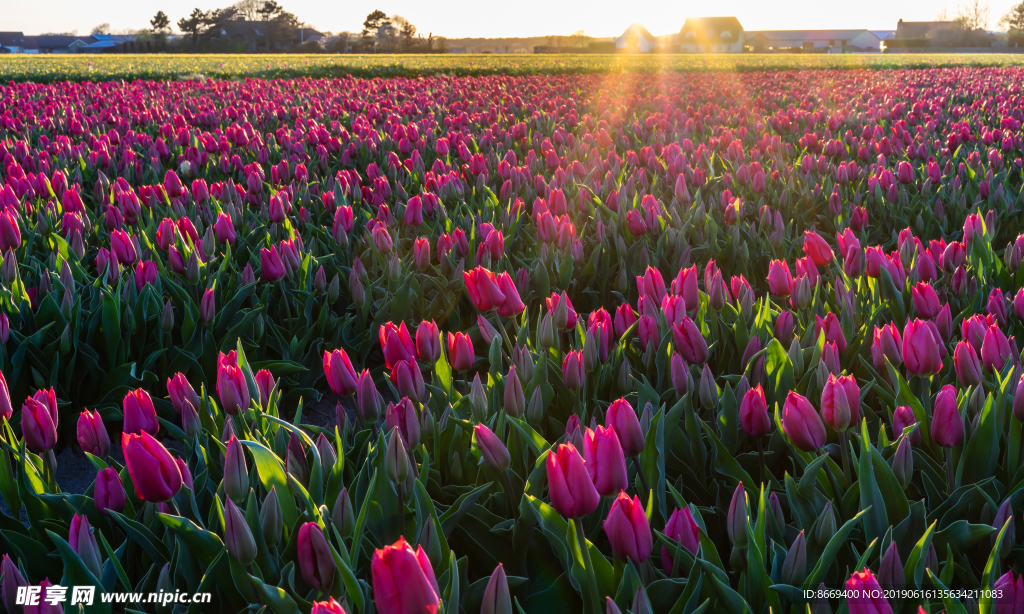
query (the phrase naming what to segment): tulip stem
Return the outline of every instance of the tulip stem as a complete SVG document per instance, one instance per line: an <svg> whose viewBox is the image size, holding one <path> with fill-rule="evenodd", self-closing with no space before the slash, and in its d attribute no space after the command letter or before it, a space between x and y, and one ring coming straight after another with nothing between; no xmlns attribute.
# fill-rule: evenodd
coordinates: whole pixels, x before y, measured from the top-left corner
<svg viewBox="0 0 1024 614"><path fill-rule="evenodd" d="M766 474L764 456L763 445L760 437L758 437L756 441L759 458L760 474L761 483L762 485L766 483Z"/></svg>
<svg viewBox="0 0 1024 614"><path fill-rule="evenodd" d="M848 481L852 483L853 478L851 471L850 461L848 447L849 447L848 440L848 430L843 430L840 434L840 443L841 455L843 466L843 471Z"/></svg>
<svg viewBox="0 0 1024 614"><path fill-rule="evenodd" d="M952 448L948 447L945 450L946 469L948 484L948 494L952 494L955 489L955 470L953 464L953 455Z"/></svg>
<svg viewBox="0 0 1024 614"><path fill-rule="evenodd" d="M514 514L516 509L515 497L512 491L512 485L509 476L509 471L507 468L502 474L503 484L510 508L510 513Z"/></svg>
<svg viewBox="0 0 1024 614"><path fill-rule="evenodd" d="M633 457L633 459L644 492L645 498L651 490L646 476L641 463L639 455Z"/></svg>
<svg viewBox="0 0 1024 614"><path fill-rule="evenodd" d="M592 562L581 518L574 518L573 521L576 529L577 537L585 565L588 582L588 589L591 594L591 601L596 614L600 614L600 598L597 586Z"/></svg>
<svg viewBox="0 0 1024 614"><path fill-rule="evenodd" d="M404 536L406 525L406 514L402 483L400 482L396 484L396 485L400 511L401 522L400 529L400 535Z"/></svg>
<svg viewBox="0 0 1024 614"><path fill-rule="evenodd" d="M496 318L499 326L499 330L509 354L507 357L503 351L502 353L504 358L506 358L511 363L510 355L514 351L514 347L509 338L504 324L500 315L497 315Z"/></svg>
<svg viewBox="0 0 1024 614"><path fill-rule="evenodd" d="M826 474L833 492L833 496L835 497L837 504L836 508L842 510L838 507L842 500L842 494L839 488L839 486L828 462L827 453L823 452L821 453L827 457L823 464Z"/></svg>

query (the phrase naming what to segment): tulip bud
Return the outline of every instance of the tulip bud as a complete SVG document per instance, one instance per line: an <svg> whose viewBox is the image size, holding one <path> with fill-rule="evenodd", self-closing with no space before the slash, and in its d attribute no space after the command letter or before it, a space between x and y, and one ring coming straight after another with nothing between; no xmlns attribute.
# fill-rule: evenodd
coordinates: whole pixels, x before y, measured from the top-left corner
<svg viewBox="0 0 1024 614"><path fill-rule="evenodd" d="M877 579L882 589L889 590L895 590L901 588L904 584L905 573L902 562L899 555L896 542L892 541L882 558L879 568Z"/></svg>
<svg viewBox="0 0 1024 614"><path fill-rule="evenodd" d="M504 400L504 409L509 416L518 418L522 415L526 407L524 392L518 376L515 365L512 365L505 379Z"/></svg>
<svg viewBox="0 0 1024 614"><path fill-rule="evenodd" d="M70 546L79 556L92 573L98 578L102 576L102 562L98 543L87 517L83 515L75 514L70 524L69 537L68 541Z"/></svg>
<svg viewBox="0 0 1024 614"><path fill-rule="evenodd" d="M1015 526L1014 511L1011 506L1011 501L1008 497L1000 507L992 523L992 527L996 530L991 535L991 543L994 547L999 532L1006 524L1006 529L1000 549L1000 557L1005 558L1015 546Z"/></svg>
<svg viewBox="0 0 1024 614"><path fill-rule="evenodd" d="M553 346L555 342L554 333L554 327L550 312L542 319L538 333L538 340L541 347L547 349ZM560 302L560 305L565 303Z"/></svg>
<svg viewBox="0 0 1024 614"><path fill-rule="evenodd" d="M617 385L619 393L624 396L630 393L633 389L633 383L630 364L628 359L623 359L622 363L618 371L617 380Z"/></svg>
<svg viewBox="0 0 1024 614"><path fill-rule="evenodd" d="M200 302L200 318L203 323L208 324L212 323L216 314L215 296L213 290L214 289L207 289Z"/></svg>
<svg viewBox="0 0 1024 614"><path fill-rule="evenodd" d="M649 400L645 405L644 409L640 416L639 422L641 430L646 438L649 432L653 417L653 405Z"/></svg>
<svg viewBox="0 0 1024 614"><path fill-rule="evenodd" d="M190 401L186 400L182 402L181 421L182 419L182 429L188 437L193 437L203 432L203 427L199 416L195 408Z"/></svg>
<svg viewBox="0 0 1024 614"><path fill-rule="evenodd" d="M223 484L225 492L230 500L244 502L249 493L249 479L247 465L242 445L238 439L232 436L228 442L224 460L224 475Z"/></svg>
<svg viewBox="0 0 1024 614"><path fill-rule="evenodd" d="M18 567L8 554L3 554L2 567L0 567L0 575L2 575L2 601L7 612L13 613L21 611L21 607L17 602L17 595L19 588L27 586L27 582Z"/></svg>
<svg viewBox="0 0 1024 614"><path fill-rule="evenodd" d="M161 317L160 323L162 332L169 334L174 328L174 310L169 299L165 304Z"/></svg>
<svg viewBox="0 0 1024 614"><path fill-rule="evenodd" d="M907 488L911 480L913 473L913 456L910 439L904 437L900 442L894 455L891 461L891 466L894 474L897 480L903 488Z"/></svg>
<svg viewBox="0 0 1024 614"><path fill-rule="evenodd" d="M126 507L126 493L124 487L116 470L112 468L107 468L99 471L95 480L94 497L95 507L102 515L107 516L110 510L121 513Z"/></svg>
<svg viewBox="0 0 1024 614"><path fill-rule="evenodd" d="M441 563L441 557L440 542L435 524L432 517L426 519L417 541L418 545L422 548L432 565L437 565Z"/></svg>
<svg viewBox="0 0 1024 614"><path fill-rule="evenodd" d="M18 264L14 252L9 248L3 258L2 265L0 265L0 274L5 282L9 285L14 283L17 279L18 271Z"/></svg>
<svg viewBox="0 0 1024 614"><path fill-rule="evenodd" d="M1024 422L1024 376L1022 376L1019 381L1015 389L1013 404L1013 413L1018 421Z"/></svg>
<svg viewBox="0 0 1024 614"><path fill-rule="evenodd" d="M261 526L265 542L268 546L273 547L278 544L282 535L283 527L283 519L282 512L276 491L276 487L272 487L270 491L264 500L260 512Z"/></svg>
<svg viewBox="0 0 1024 614"><path fill-rule="evenodd" d="M688 379L689 377L688 370L681 356L677 353L673 353L670 365L670 371L672 383L677 396L680 398L685 395L688 387Z"/></svg>
<svg viewBox="0 0 1024 614"><path fill-rule="evenodd" d="M782 579L783 583L793 586L801 586L806 576L806 543L805 534L802 529L791 546L785 559L782 569Z"/></svg>
<svg viewBox="0 0 1024 614"><path fill-rule="evenodd" d="M343 538L347 538L354 531L355 523L355 517L353 508L347 488L343 488L339 494L334 504L334 508L331 515L331 520L335 527Z"/></svg>
<svg viewBox="0 0 1024 614"><path fill-rule="evenodd" d="M527 419L532 424L540 424L544 416L546 406L541 388L541 386L537 386L534 390L527 408Z"/></svg>
<svg viewBox="0 0 1024 614"><path fill-rule="evenodd" d="M478 424L475 428L474 433L473 440L487 465L494 471L500 473L508 469L511 462L511 458L509 452L504 444L489 428L482 424Z"/></svg>
<svg viewBox="0 0 1024 614"><path fill-rule="evenodd" d="M597 365L599 356L597 344L594 338L592 331L588 330L585 336L583 351L583 360L584 368L587 373L592 373L595 369Z"/></svg>
<svg viewBox="0 0 1024 614"><path fill-rule="evenodd" d="M701 402L701 406L707 408L712 409L717 406L719 395L719 390L709 367L706 363L703 368L699 386L699 397Z"/></svg>
<svg viewBox="0 0 1024 614"><path fill-rule="evenodd" d="M734 547L741 550L747 547L748 540L747 530L748 514L748 510L746 494L742 483L739 483L734 491L727 515L727 534L730 541Z"/></svg>
<svg viewBox="0 0 1024 614"><path fill-rule="evenodd" d="M404 442L402 440L397 428L393 428L388 442L385 460L385 467L387 475L394 485L399 487L405 482L409 474L409 461Z"/></svg>
<svg viewBox="0 0 1024 614"><path fill-rule="evenodd" d="M255 541L243 514L230 498L225 501L224 520L225 543L230 556L243 565L250 565L255 559L257 552Z"/></svg>
<svg viewBox="0 0 1024 614"><path fill-rule="evenodd" d="M836 520L831 500L828 500L818 520L817 529L814 536L817 544L824 545L836 534Z"/></svg>
<svg viewBox="0 0 1024 614"><path fill-rule="evenodd" d="M503 568L503 565L499 563L492 574L488 582L485 590L481 607L480 614L513 614L513 612L506 575ZM429 522L425 524L433 525Z"/></svg>
<svg viewBox="0 0 1024 614"><path fill-rule="evenodd" d="M194 284L199 282L200 279L199 264L197 253L194 249L187 264L185 274L186 280L190 283Z"/></svg>
<svg viewBox="0 0 1024 614"><path fill-rule="evenodd" d="M605 610L604 614L622 614L621 610L618 607L612 598L613 597L607 596L605 603Z"/></svg>
<svg viewBox="0 0 1024 614"><path fill-rule="evenodd" d="M487 395L484 390L479 374L476 374L472 383L470 393L470 403L474 417L477 421L482 422L487 419L488 411Z"/></svg>

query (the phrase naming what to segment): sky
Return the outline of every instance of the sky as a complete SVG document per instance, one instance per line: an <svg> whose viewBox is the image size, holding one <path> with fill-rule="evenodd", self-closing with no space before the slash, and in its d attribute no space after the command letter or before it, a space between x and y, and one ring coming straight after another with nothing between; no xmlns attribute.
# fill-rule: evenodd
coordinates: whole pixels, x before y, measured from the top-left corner
<svg viewBox="0 0 1024 614"><path fill-rule="evenodd" d="M926 21L935 19L943 4L934 0L862 0L852 1L790 0L718 0L711 12L699 4L644 0L518 0L507 5L477 0L448 0L442 4L417 0L375 0L375 5L315 0L279 0L279 4L308 24L324 32L359 31L366 14L377 8L391 15L401 15L416 25L421 33L452 38L477 37L527 37L570 34L581 29L595 37L617 36L632 22L643 24L654 35L677 33L687 16L735 15L746 30L779 29L850 29L895 30L897 20ZM157 10L164 10L174 24L195 6L204 10L226 6L234 0L195 0L191 3L170 3L165 0L51 0L22 1L8 0L3 10L1 29L36 34L77 30L79 34L88 34L96 24L109 23L114 31L145 28ZM990 2L990 30L1017 0L980 0ZM945 5L950 13L955 12L957 0Z"/></svg>

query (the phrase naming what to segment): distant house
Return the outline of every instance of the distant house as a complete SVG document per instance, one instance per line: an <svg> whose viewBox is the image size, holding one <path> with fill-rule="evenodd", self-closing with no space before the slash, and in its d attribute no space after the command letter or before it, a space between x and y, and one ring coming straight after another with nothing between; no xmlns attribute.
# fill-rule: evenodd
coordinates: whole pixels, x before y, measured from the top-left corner
<svg viewBox="0 0 1024 614"><path fill-rule="evenodd" d="M0 48L6 49L7 53L16 54L35 54L39 52L35 37L27 36L22 32L17 32L10 31L6 32L0 32Z"/></svg>
<svg viewBox="0 0 1024 614"><path fill-rule="evenodd" d="M634 23L627 28L620 37L615 39L615 47L617 52L634 53L648 53L654 51L657 47L657 43L656 39L644 26Z"/></svg>
<svg viewBox="0 0 1024 614"><path fill-rule="evenodd" d="M134 35L129 35L95 34L90 37L93 40L89 44L76 48L75 52L82 53L102 53L122 51L126 45L134 40Z"/></svg>
<svg viewBox="0 0 1024 614"><path fill-rule="evenodd" d="M880 52L881 39L874 33L865 29L857 30L782 30L750 31L744 32L744 44L754 52L785 51L837 52Z"/></svg>
<svg viewBox="0 0 1024 614"><path fill-rule="evenodd" d="M736 17L688 17L679 33L679 50L684 53L742 53L744 44L744 29Z"/></svg>
<svg viewBox="0 0 1024 614"><path fill-rule="evenodd" d="M40 54L60 54L75 53L93 43L97 42L97 39L92 36L81 37L70 35L41 35L34 37Z"/></svg>
<svg viewBox="0 0 1024 614"><path fill-rule="evenodd" d="M911 22L899 19L894 39L931 39L962 30L961 22L951 21Z"/></svg>

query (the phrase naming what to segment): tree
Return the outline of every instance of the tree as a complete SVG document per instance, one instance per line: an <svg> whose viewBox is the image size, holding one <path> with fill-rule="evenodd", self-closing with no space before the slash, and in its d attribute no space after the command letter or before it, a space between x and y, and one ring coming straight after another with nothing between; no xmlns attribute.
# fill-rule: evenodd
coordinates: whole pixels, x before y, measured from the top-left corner
<svg viewBox="0 0 1024 614"><path fill-rule="evenodd" d="M585 42L586 36L585 31L581 29L574 32L570 35L573 42L573 47L585 47Z"/></svg>
<svg viewBox="0 0 1024 614"><path fill-rule="evenodd" d="M111 28L110 23L103 23L96 26L91 30L90 34L93 35L102 34L106 34L110 32Z"/></svg>
<svg viewBox="0 0 1024 614"><path fill-rule="evenodd" d="M970 0L965 4L959 6L954 20L961 23L964 29L968 32L972 32L979 29L984 30L988 27L990 20L991 5L989 0Z"/></svg>
<svg viewBox="0 0 1024 614"><path fill-rule="evenodd" d="M378 9L369 14L363 24L363 29L361 33L362 37L371 37L375 36L379 28L387 25L391 25L391 21L386 14Z"/></svg>
<svg viewBox="0 0 1024 614"><path fill-rule="evenodd" d="M1008 33L1019 33L1024 32L1024 0L1011 8L1011 10L1001 17L999 24L1007 29Z"/></svg>
<svg viewBox="0 0 1024 614"><path fill-rule="evenodd" d="M193 43L193 47L198 48L199 35L204 31L207 16L205 12L198 8L194 8L189 17L180 19L177 24L180 31L191 36Z"/></svg>
<svg viewBox="0 0 1024 614"><path fill-rule="evenodd" d="M247 21L255 21L261 18L259 12L264 3L260 0L240 0L231 6L240 19Z"/></svg>
<svg viewBox="0 0 1024 614"><path fill-rule="evenodd" d="M403 51L408 51L414 46L417 29L414 25L402 16L396 15L391 18L393 25L397 28L398 40L398 47Z"/></svg>
<svg viewBox="0 0 1024 614"><path fill-rule="evenodd" d="M165 33L169 30L170 22L168 16L161 10L150 20L150 24L154 33Z"/></svg>
<svg viewBox="0 0 1024 614"><path fill-rule="evenodd" d="M264 21L271 21L284 12L284 10L275 0L266 0L263 4L257 11L257 12Z"/></svg>

